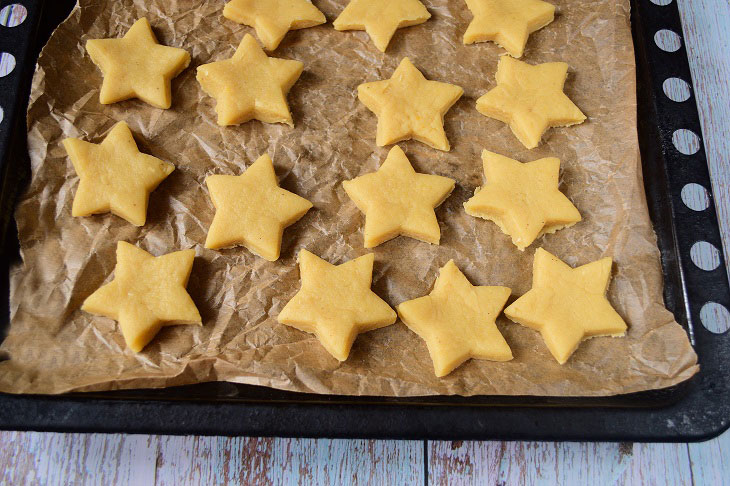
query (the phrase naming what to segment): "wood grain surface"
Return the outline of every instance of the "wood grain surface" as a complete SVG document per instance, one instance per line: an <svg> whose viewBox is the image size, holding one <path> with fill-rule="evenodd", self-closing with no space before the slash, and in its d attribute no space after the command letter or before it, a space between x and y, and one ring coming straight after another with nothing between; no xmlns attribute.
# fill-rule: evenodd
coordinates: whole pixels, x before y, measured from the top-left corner
<svg viewBox="0 0 730 486"><path fill-rule="evenodd" d="M304 484L333 485L356 484L433 485L512 484L597 484L716 485L730 483L730 432L710 442L691 444L482 442L445 442L188 437L0 432L0 485L213 485ZM682 35L691 62L693 90L701 115L703 132L701 141L707 151L726 255L730 250L730 54L730 2L726 0L678 0L684 27ZM687 200L700 206L706 201L701 190L687 194ZM697 258L711 266L716 260L711 251ZM669 89L683 97L681 85ZM637 0L665 4L673 0Z"/></svg>

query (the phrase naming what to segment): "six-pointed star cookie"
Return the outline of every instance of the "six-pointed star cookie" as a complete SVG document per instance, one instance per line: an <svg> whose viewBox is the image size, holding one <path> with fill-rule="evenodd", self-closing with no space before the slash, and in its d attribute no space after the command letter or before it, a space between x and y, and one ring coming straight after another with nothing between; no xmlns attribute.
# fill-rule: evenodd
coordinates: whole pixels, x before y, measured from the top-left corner
<svg viewBox="0 0 730 486"><path fill-rule="evenodd" d="M279 258L282 236L284 229L298 220L312 207L312 203L297 195L279 187L271 158L265 153L240 176L222 175L211 175L205 179L216 211L204 247L214 249L240 244L267 260L274 261Z"/></svg>
<svg viewBox="0 0 730 486"><path fill-rule="evenodd" d="M80 181L72 206L72 215L76 217L107 212L111 212L137 226L145 225L149 195L174 169L173 165L139 151L129 128L125 122L118 122L112 129L100 145L73 138L66 139L62 142L71 160Z"/></svg>
<svg viewBox="0 0 730 486"><path fill-rule="evenodd" d="M81 309L87 312L108 317L118 321L124 338L129 348L136 352L141 351L152 339L162 326L178 324L195 324L202 325L201 317L195 305L185 288L187 284L196 252L192 249L175 252L156 257L143 250L123 241L117 243L117 262L114 272L114 279L109 283L99 288L84 301Z"/></svg>
<svg viewBox="0 0 730 486"><path fill-rule="evenodd" d="M477 42L493 41L505 49L511 55L515 57L521 57L530 34L544 27L553 21L555 6L542 0L466 0L466 4L474 16L465 33L463 39L464 44L471 44Z"/></svg>
<svg viewBox="0 0 730 486"><path fill-rule="evenodd" d="M450 146L443 127L443 117L450 108L463 94L463 89L458 86L446 83L427 80L408 58L404 58L390 79L362 84L358 86L358 97L363 104L378 116L376 142L378 146L382 146L413 138L439 150L448 151Z"/></svg>
<svg viewBox="0 0 730 486"><path fill-rule="evenodd" d="M560 160L553 157L540 159L524 164L504 156L484 150L482 156L486 184L475 192L475 195L463 204L468 214L493 221L507 234L512 237L512 241L521 251L542 235L570 226L581 220L579 212L568 198L558 190L559 180Z"/></svg>
<svg viewBox="0 0 730 486"><path fill-rule="evenodd" d="M308 0L232 0L224 6L223 16L238 23L253 27L258 37L267 50L275 50L288 31L316 26L326 22L325 15Z"/></svg>
<svg viewBox="0 0 730 486"><path fill-rule="evenodd" d="M216 111L218 115L218 124L223 126L243 123L255 119L268 123L283 123L293 126L293 121L286 100L286 95L302 73L303 65L300 61L271 58L266 55L251 35L246 33L234 55L229 59L199 66L197 70L197 79L205 92L216 99Z"/></svg>
<svg viewBox="0 0 730 486"><path fill-rule="evenodd" d="M505 309L505 315L513 321L540 332L550 352L560 364L564 364L577 348L582 340L598 336L624 336L627 327L625 322L613 308L606 297L611 275L612 258L606 257L574 269L542 248L537 249L533 263L533 286L529 291Z"/></svg>
<svg viewBox="0 0 730 486"><path fill-rule="evenodd" d="M337 266L331 264L302 248L299 254L299 264L301 279L301 288L282 310L277 318L280 323L294 327L305 332L314 333L326 350L339 361L346 361L357 334L394 324L397 318L395 311L371 290L371 285L374 254L370 253Z"/></svg>
<svg viewBox="0 0 730 486"><path fill-rule="evenodd" d="M510 348L498 329L495 322L511 293L511 288L495 286L472 286L451 259L441 270L432 290L429 295L405 302L397 306L399 317L412 330L425 340L433 363L436 376L443 377L470 358L484 359L495 361L507 361L513 358Z"/></svg>
<svg viewBox="0 0 730 486"><path fill-rule="evenodd" d="M348 30L365 30L380 51L384 52L397 29L424 23L432 16L419 0L352 0L333 23L335 29L339 31Z"/></svg>
<svg viewBox="0 0 730 486"><path fill-rule="evenodd" d="M100 68L104 76L100 94L100 103L108 104L132 98L137 98L158 108L168 109L171 105L171 79L175 77L189 65L191 59L189 53L182 49L159 45L146 18L141 18L135 22L122 39L95 39L86 41L86 49L94 63Z"/></svg>
<svg viewBox="0 0 730 486"><path fill-rule="evenodd" d="M437 245L440 239L440 230L434 209L444 201L453 190L455 181L446 177L416 173L405 154L398 146L393 146L381 167L375 172L342 183L348 195L362 212L366 214L364 242L366 248L371 248L399 235L403 235Z"/></svg>
<svg viewBox="0 0 730 486"><path fill-rule="evenodd" d="M497 86L478 99L476 103L477 110L486 116L494 118L508 124L515 135L526 148L535 148L539 143L544 132L551 127L569 126L583 122L587 118L580 110L562 91L567 76L568 64L560 62L545 63L533 66L505 55L500 57L496 74Z"/></svg>

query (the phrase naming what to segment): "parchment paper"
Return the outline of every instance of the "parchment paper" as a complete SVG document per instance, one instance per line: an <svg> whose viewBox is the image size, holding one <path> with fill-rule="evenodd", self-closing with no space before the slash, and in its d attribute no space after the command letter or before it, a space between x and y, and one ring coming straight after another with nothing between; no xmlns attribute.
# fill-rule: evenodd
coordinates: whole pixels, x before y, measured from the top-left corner
<svg viewBox="0 0 730 486"><path fill-rule="evenodd" d="M223 0L82 1L43 49L34 77L28 115L32 181L16 212L24 264L12 270L12 324L0 351L8 359L0 364L0 391L41 393L180 385L217 379L306 392L398 396L441 394L608 395L665 387L687 379L699 369L686 334L663 305L659 256L645 201L636 134L635 73L627 0L558 0L556 21L531 36L524 59L531 63L565 61L572 67L565 91L589 117L581 126L550 130L543 145L528 152L502 123L478 114L474 100L495 85L494 77L500 49L491 43L463 46L460 39L472 16L460 0L424 0L433 17L426 24L399 30L384 55L377 50L364 32L337 32L330 26L346 0L314 0L331 23L289 33L273 55L304 62L305 71L288 96L296 127L250 122L234 128L215 124L214 100L204 95L194 77L197 65L230 57L245 33L253 30L222 18ZM373 290L393 306L429 292L439 269L452 257L474 284L510 286L514 299L531 288L533 251L539 245L575 266L609 255L615 262L609 299L630 326L626 338L596 338L583 343L566 366L557 365L537 333L500 317L498 324L516 358L506 363L471 360L443 379L435 378L425 343L401 323L359 336L347 361L341 364L327 354L313 336L276 323L276 315L300 287L295 254L303 247L335 264L363 255L363 216L346 196L340 182L377 169L390 148L375 147L376 117L355 99L359 83L388 78L405 55L430 79L462 85L466 94L446 115L445 128L453 149L445 154L414 141L401 143L417 171L448 176L458 181L455 191L437 211L443 234L440 247L400 237L376 248ZM79 311L82 301L112 276L117 240L129 241L157 255L192 247L197 254L188 289L201 311L205 326L168 326L138 355L127 349L115 321ZM461 205L483 181L480 153L485 148L524 161L555 155L562 160L562 189L581 211L583 222L541 240L523 253L517 250L495 224L466 215ZM209 174L239 174L265 151L272 156L283 187L311 200L315 206L303 219L285 231L281 259L271 264L241 248L217 251L202 248L214 211L203 181ZM147 225L139 229L111 214L72 219L71 206L78 180L60 142L70 136L99 143L116 121L127 120L143 151L176 164L177 170L151 195ZM159 110L135 100L102 107L98 101L102 76L82 47L89 38L121 37L138 17L148 16L161 43L188 49L194 61L173 83L173 109Z"/></svg>

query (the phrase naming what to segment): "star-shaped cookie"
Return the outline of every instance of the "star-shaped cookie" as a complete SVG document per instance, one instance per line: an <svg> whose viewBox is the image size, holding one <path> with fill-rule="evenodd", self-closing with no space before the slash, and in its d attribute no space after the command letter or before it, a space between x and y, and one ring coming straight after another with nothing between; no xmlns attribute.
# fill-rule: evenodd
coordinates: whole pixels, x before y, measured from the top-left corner
<svg viewBox="0 0 730 486"><path fill-rule="evenodd" d="M74 217L110 212L137 226L145 225L149 195L174 169L173 165L152 156L139 152L130 129L125 122L117 122L101 144L89 143L72 137L62 141L80 180L72 206L72 213Z"/></svg>
<svg viewBox="0 0 730 486"><path fill-rule="evenodd" d="M136 352L140 352L154 337L162 326L180 324L195 324L202 325L201 317L195 305L185 288L190 275L196 251L191 249L179 251L156 257L133 245L119 240L116 251L117 259L113 280L98 289L85 300L81 308L87 312L108 317L117 320L128 347Z"/></svg>
<svg viewBox="0 0 730 486"><path fill-rule="evenodd" d="M282 236L284 229L298 220L312 207L312 203L297 195L279 187L271 158L265 153L240 176L222 175L211 175L205 179L216 212L205 242L205 247L215 249L237 245L242 245L266 260L273 261L279 259Z"/></svg>
<svg viewBox="0 0 730 486"><path fill-rule="evenodd" d="M432 16L419 0L352 0L333 23L335 29L339 31L348 30L365 30L375 45L381 52L385 52L388 45L396 30L400 28L416 25L426 22Z"/></svg>
<svg viewBox="0 0 730 486"><path fill-rule="evenodd" d="M238 23L253 27L259 39L267 50L272 50L276 49L287 32L293 30L311 27L325 23L326 19L323 13L308 0L232 0L225 5L223 12L223 16Z"/></svg>
<svg viewBox="0 0 730 486"><path fill-rule="evenodd" d="M523 55L524 49L530 34L546 26L554 20L555 6L542 0L465 0L474 17L465 33L463 39L463 44L470 44L478 42L493 41L505 49L511 55L518 58Z"/></svg>
<svg viewBox="0 0 730 486"><path fill-rule="evenodd" d="M268 57L250 34L246 34L232 58L199 66L197 70L197 79L206 93L216 99L216 111L218 115L218 124L223 126L240 124L255 119L268 123L283 123L293 126L293 121L286 100L286 96L303 71L303 63L295 60L288 60Z"/></svg>
<svg viewBox="0 0 730 486"><path fill-rule="evenodd" d="M168 109L171 105L171 80L183 71L189 64L191 59L189 53L182 49L165 46L158 43L147 18L139 18L121 39L95 39L86 41L86 49L92 60L101 70L104 76L100 94L100 104L109 104L132 98L137 98L157 108Z"/></svg>
<svg viewBox="0 0 730 486"><path fill-rule="evenodd" d="M586 118L579 108L564 94L563 87L567 77L568 65L562 62L554 62L532 65L520 61L508 56L500 56L496 76L497 86L478 99L476 103L477 110L484 115L501 121L508 124L513 132L523 145L530 149L538 145L547 128L567 126L582 123Z"/></svg>
<svg viewBox="0 0 730 486"><path fill-rule="evenodd" d="M463 204L468 214L495 222L508 235L519 249L523 250L541 236L573 225L581 220L579 212L569 199L558 190L559 180L560 160L553 157L540 159L525 164L504 156L484 150L482 156L486 184L475 192L475 195Z"/></svg>
<svg viewBox="0 0 730 486"><path fill-rule="evenodd" d="M280 323L314 334L329 353L339 361L346 361L357 334L391 325L396 321L396 312L370 289L371 285L374 254L370 253L337 266L331 264L302 248L298 256L301 279L301 288L282 310L277 318Z"/></svg>
<svg viewBox="0 0 730 486"><path fill-rule="evenodd" d="M364 248L372 248L399 235L407 236L433 244L438 244L440 240L440 229L434 210L438 206L447 198L454 188L455 181L446 177L416 173L405 154L398 146L393 146L381 167L375 172L342 183L346 192L356 205L366 216L364 235Z"/></svg>
<svg viewBox="0 0 730 486"><path fill-rule="evenodd" d="M399 317L413 331L425 340L433 363L436 376L442 378L470 358L484 359L494 361L509 361L513 357L510 348L497 327L495 322L511 293L511 288L495 286L473 286L451 259L441 270L432 290L429 295L405 302L397 306Z"/></svg>
<svg viewBox="0 0 730 486"><path fill-rule="evenodd" d="M542 248L537 248L533 263L533 286L529 291L505 309L505 314L509 319L540 332L550 352L560 364L564 364L577 348L582 340L599 336L623 336L627 328L626 323L613 308L606 297L611 274L612 258L606 257L574 269Z"/></svg>
<svg viewBox="0 0 730 486"><path fill-rule="evenodd" d="M443 117L450 108L463 94L463 89L458 86L446 83L427 80L406 56L401 62L390 79L362 84L358 86L358 98L365 106L377 115L378 119L376 142L378 146L382 146L413 138L439 150L448 151L450 146L443 127Z"/></svg>

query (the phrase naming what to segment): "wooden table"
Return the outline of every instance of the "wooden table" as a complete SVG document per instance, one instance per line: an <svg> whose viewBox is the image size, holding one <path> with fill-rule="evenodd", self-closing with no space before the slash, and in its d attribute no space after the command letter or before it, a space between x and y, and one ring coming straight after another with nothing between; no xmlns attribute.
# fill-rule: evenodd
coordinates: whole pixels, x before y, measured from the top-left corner
<svg viewBox="0 0 730 486"><path fill-rule="evenodd" d="M706 443L692 444L479 442L331 440L105 435L0 432L0 484L81 485L282 484L461 484L722 484L730 481L730 432ZM730 254L730 49L730 0L674 0L679 2L684 26L684 38L690 58L696 97L702 119L703 139L708 157L726 254ZM662 4L672 0L650 0Z"/></svg>

